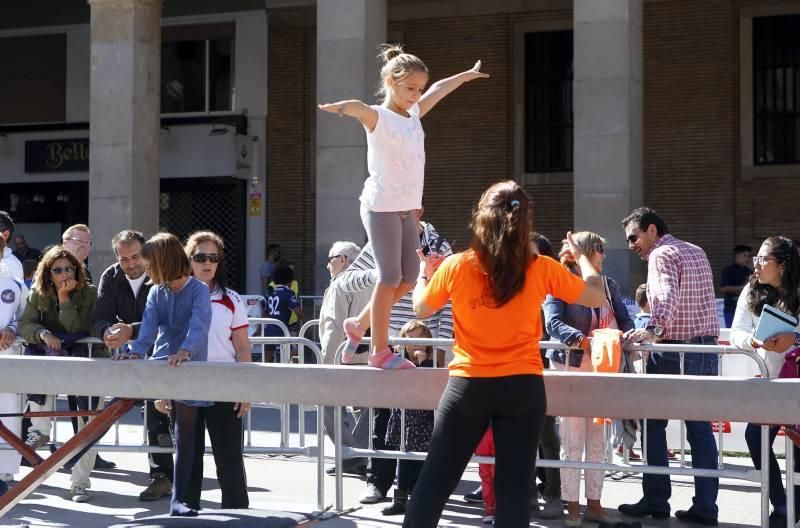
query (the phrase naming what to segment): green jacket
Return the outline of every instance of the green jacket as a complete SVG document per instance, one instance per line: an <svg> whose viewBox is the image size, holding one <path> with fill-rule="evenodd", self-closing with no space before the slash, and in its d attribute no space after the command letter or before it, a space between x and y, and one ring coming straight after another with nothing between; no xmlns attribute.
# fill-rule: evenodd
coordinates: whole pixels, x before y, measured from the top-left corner
<svg viewBox="0 0 800 528"><path fill-rule="evenodd" d="M84 288L71 292L69 302L59 304L55 296L48 295L44 296L34 289L30 291L27 301L27 305L19 321L19 329L21 337L28 342L34 344L43 344L39 335L42 329L46 329L53 333L72 333L85 332L89 338L92 334L92 327L91 323L97 297L97 290L95 286L87 284ZM93 356L107 356L107 350L103 347L95 346Z"/></svg>

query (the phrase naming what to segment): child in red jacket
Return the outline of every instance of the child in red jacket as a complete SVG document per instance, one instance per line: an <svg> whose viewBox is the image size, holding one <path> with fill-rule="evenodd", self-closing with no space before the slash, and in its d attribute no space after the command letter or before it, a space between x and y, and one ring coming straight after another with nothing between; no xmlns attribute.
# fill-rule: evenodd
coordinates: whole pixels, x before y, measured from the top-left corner
<svg viewBox="0 0 800 528"><path fill-rule="evenodd" d="M481 463L479 466L479 475L481 479L482 496L485 507L485 514L482 520L484 524L493 524L495 520L496 504L494 489L495 465ZM476 450L476 455L481 456L495 456L495 447L491 425L487 429Z"/></svg>

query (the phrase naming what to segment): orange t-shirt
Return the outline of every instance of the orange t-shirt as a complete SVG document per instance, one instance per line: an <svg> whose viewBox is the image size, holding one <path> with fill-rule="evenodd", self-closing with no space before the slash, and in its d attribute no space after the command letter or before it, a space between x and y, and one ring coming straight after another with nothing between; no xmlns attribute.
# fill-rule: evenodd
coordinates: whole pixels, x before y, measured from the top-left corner
<svg viewBox="0 0 800 528"><path fill-rule="evenodd" d="M421 300L431 309L438 310L451 298L455 332L453 352L454 358L449 365L450 375L465 377L498 377L525 374L541 374L543 369L539 348L542 331L541 318L541 306L546 296L550 294L570 304L579 298L585 287L584 281L550 258L539 256L529 265L523 289L501 308L493 307L486 274L482 272L473 250L451 256L443 262L425 289Z"/></svg>

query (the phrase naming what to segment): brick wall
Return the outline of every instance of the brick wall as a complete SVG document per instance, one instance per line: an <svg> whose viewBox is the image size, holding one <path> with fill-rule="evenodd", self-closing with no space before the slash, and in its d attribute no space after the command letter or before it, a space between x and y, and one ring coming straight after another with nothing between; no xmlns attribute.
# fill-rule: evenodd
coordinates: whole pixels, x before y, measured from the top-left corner
<svg viewBox="0 0 800 528"><path fill-rule="evenodd" d="M656 209L665 217L674 235L699 245L706 250L716 274L731 260L731 253L734 243L734 196L737 168L735 161L737 140L736 123L737 22L732 2L727 0L647 2L644 7L644 203Z"/></svg>
<svg viewBox="0 0 800 528"><path fill-rule="evenodd" d="M663 213L675 235L704 247L717 274L729 262L731 249L735 243L759 244L767 235L783 232L800 234L800 215L791 214L786 206L800 195L800 178L741 180L738 158L738 6L753 0L673 0L644 3L644 202ZM461 249L469 244L468 224L472 208L488 184L513 176L512 76L513 26L515 22L566 16L564 11L393 21L389 23L389 34L402 36L409 52L419 55L430 68L432 81L468 68L480 57L491 79L462 86L425 118L427 165L424 203L427 218ZM273 27L276 18L271 15L269 44L268 197L268 240L282 243L285 255L301 264L301 283L312 284L314 220L313 150L314 126L314 27ZM535 202L535 228L557 242L572 223L572 184L527 186Z"/></svg>

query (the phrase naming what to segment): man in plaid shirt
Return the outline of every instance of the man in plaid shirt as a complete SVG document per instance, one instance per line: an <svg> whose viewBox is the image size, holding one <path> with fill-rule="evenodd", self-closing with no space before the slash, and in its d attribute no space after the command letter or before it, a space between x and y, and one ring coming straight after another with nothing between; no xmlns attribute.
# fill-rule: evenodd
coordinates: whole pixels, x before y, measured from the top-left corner
<svg viewBox="0 0 800 528"><path fill-rule="evenodd" d="M666 222L652 209L642 207L635 210L622 221L629 248L648 263L647 296L651 309L652 317L646 329L633 331L626 337L635 342L649 342L699 344L717 344L719 325L716 313L713 276L708 259L702 248L670 236ZM668 475L644 474L642 484L644 497L637 503L619 505L619 511L627 515L638 517L668 518L670 513L671 482ZM695 477L695 493L692 506L687 510L676 511L675 516L680 520L708 526L717 525L718 509L716 503L718 491L718 478ZM717 465L717 447L710 422L686 421L687 436L692 452L692 467L714 469ZM668 466L666 436L667 420L648 419L646 428L648 464L656 466ZM718 375L718 358L717 354L685 353L684 358L684 373L691 375ZM679 353L652 353L648 361L647 372L658 374L680 374Z"/></svg>

